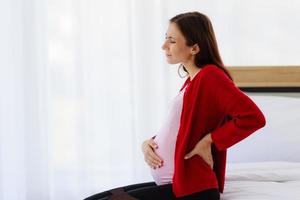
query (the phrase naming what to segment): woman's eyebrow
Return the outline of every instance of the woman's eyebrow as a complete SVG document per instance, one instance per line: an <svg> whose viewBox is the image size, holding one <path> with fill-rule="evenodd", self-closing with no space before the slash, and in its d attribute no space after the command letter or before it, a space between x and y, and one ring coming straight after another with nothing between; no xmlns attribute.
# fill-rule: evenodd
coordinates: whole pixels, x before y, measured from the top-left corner
<svg viewBox="0 0 300 200"><path fill-rule="evenodd" d="M176 37L169 36L166 34L168 33L165 34L166 38L176 39L174 38Z"/></svg>

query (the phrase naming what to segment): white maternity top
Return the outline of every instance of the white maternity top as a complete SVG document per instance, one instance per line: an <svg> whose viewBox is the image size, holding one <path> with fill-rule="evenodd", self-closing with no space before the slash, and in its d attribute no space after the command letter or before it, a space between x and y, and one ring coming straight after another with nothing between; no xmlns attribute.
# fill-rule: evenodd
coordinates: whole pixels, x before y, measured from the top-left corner
<svg viewBox="0 0 300 200"><path fill-rule="evenodd" d="M174 170L174 162L175 146L180 123L180 120L183 102L183 95L186 87L178 93L178 95L173 98L170 105L165 121L162 126L157 133L154 140L159 147L154 151L163 159L163 163L162 167L155 169L151 168L151 173L153 178L157 185L161 185L165 184L172 183L172 181Z"/></svg>

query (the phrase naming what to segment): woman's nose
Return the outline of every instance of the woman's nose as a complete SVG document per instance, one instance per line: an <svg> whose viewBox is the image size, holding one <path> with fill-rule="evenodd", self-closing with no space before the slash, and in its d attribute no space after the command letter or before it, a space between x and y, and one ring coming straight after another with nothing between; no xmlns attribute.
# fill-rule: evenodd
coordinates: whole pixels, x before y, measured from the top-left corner
<svg viewBox="0 0 300 200"><path fill-rule="evenodd" d="M166 48L166 42L164 42L161 48L163 49L161 50L165 50Z"/></svg>

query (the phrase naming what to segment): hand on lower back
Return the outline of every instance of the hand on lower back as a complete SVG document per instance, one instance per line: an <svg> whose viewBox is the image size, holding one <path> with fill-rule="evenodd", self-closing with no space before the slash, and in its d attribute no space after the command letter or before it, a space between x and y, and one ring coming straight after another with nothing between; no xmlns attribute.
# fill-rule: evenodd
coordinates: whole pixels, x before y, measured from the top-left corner
<svg viewBox="0 0 300 200"><path fill-rule="evenodd" d="M194 149L187 154L186 153L185 159L188 159L195 155L200 156L212 169L213 167L213 159L211 149L211 144L212 142L210 134L208 134L195 145Z"/></svg>

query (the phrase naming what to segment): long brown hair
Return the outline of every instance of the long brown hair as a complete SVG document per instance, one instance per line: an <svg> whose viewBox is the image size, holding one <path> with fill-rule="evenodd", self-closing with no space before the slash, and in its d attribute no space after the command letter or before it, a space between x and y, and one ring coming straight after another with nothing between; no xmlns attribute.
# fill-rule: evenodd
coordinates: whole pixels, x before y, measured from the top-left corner
<svg viewBox="0 0 300 200"><path fill-rule="evenodd" d="M219 52L217 43L212 24L209 18L205 15L201 13L197 12L186 12L188 13L183 13L176 16L170 19L170 23L175 23L185 38L187 46L192 46L198 44L200 51L196 54L195 59L195 63L197 67L202 68L207 64L214 64L225 72L231 80L233 80L229 72L225 67L222 60ZM187 71L183 65L184 72L188 72Z"/></svg>

